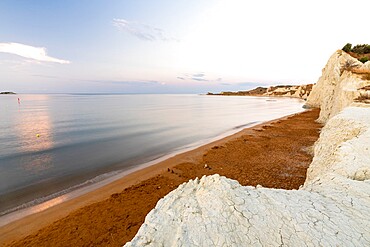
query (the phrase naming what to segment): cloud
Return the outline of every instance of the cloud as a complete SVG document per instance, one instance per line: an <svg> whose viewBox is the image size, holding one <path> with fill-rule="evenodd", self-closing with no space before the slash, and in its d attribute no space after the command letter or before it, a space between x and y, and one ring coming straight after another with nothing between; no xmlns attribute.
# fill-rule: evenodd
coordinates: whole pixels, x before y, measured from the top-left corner
<svg viewBox="0 0 370 247"><path fill-rule="evenodd" d="M206 79L205 76L206 76L204 72L197 72L199 73L189 74L183 74L182 76L178 76L177 79L184 80L191 80L203 82L213 81L215 80ZM217 80L218 82L218 79Z"/></svg>
<svg viewBox="0 0 370 247"><path fill-rule="evenodd" d="M196 77L203 77L206 75L203 73L196 73L198 74L194 74L191 76Z"/></svg>
<svg viewBox="0 0 370 247"><path fill-rule="evenodd" d="M132 21L128 21L124 19L114 19L113 21L113 25L117 27L120 30L128 33L144 41L159 41L157 40L166 41L179 41L165 33L165 31L159 28L155 27L145 24L137 22Z"/></svg>
<svg viewBox="0 0 370 247"><path fill-rule="evenodd" d="M269 85L268 83L258 82L240 82L242 83L237 83L238 86L254 86L252 87L257 86Z"/></svg>
<svg viewBox="0 0 370 247"><path fill-rule="evenodd" d="M186 73L176 77L177 79L182 80L191 80L201 82L217 82L219 83L223 81L223 78L220 77L216 78L212 78L204 72L198 72L196 73Z"/></svg>
<svg viewBox="0 0 370 247"><path fill-rule="evenodd" d="M133 81L109 80L86 80L90 82L94 82L106 84L124 85L125 86L152 86L161 85L165 85L165 83L157 81L151 80L145 81Z"/></svg>
<svg viewBox="0 0 370 247"><path fill-rule="evenodd" d="M196 73L192 75L191 74L191 79L197 81L202 81L206 82L211 80L209 80L204 78L205 77L205 73L201 72L200 73Z"/></svg>
<svg viewBox="0 0 370 247"><path fill-rule="evenodd" d="M48 75L34 74L30 76L43 78L54 79L61 79L61 77Z"/></svg>
<svg viewBox="0 0 370 247"><path fill-rule="evenodd" d="M209 80L202 78L197 77L193 77L190 79L197 81L209 81Z"/></svg>
<svg viewBox="0 0 370 247"><path fill-rule="evenodd" d="M26 58L32 59L41 62L51 62L63 64L68 64L71 62L70 61L58 59L47 55L46 48L40 47L35 47L18 43L0 43L0 52L13 54Z"/></svg>

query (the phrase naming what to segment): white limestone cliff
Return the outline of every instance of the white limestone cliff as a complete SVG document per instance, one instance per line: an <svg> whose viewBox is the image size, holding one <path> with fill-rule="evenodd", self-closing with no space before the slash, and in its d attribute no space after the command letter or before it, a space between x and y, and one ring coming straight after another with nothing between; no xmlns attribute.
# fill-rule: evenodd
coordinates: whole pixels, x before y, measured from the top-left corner
<svg viewBox="0 0 370 247"><path fill-rule="evenodd" d="M306 100L310 94L311 90L312 90L313 84L308 84L304 85L287 85L271 86L267 88L263 87L258 87L254 89L248 91L228 92L222 92L218 94L209 93L206 95L212 95L235 96L263 96L284 97L297 98L301 99Z"/></svg>
<svg viewBox="0 0 370 247"><path fill-rule="evenodd" d="M355 98L359 97L360 95L359 89L370 84L370 80L364 80L361 71L370 71L370 62L362 63L345 52L341 50L337 50L330 58L324 69L322 71L322 75L314 87L307 99L306 106L315 107L321 107L319 122L324 123L332 116L336 115L338 113L345 107L351 105ZM347 62L358 67L352 70L344 70L345 64Z"/></svg>
<svg viewBox="0 0 370 247"><path fill-rule="evenodd" d="M217 175L205 177L181 185L158 202L155 208L147 216L136 236L124 246L370 246L370 105L365 103L353 103L354 99L359 96L359 92L368 93L369 82L349 71L345 71L341 74L341 63L353 58L338 50L330 59L319 81L309 96L308 105L321 107L320 121L326 122L315 145L313 160L308 170L305 184L298 190L271 189L260 187L242 186L236 181ZM363 66L370 66L369 62Z"/></svg>
<svg viewBox="0 0 370 247"><path fill-rule="evenodd" d="M305 100L307 99L310 94L313 85L312 84L308 84L306 85L286 86L272 86L268 88L267 89L266 93L263 94L263 96L278 96L295 98L299 98Z"/></svg>
<svg viewBox="0 0 370 247"><path fill-rule="evenodd" d="M331 119L323 129L319 140L315 148L315 157L310 169L304 186L298 190L269 189L260 187L242 186L236 181L215 175L192 181L184 184L159 201L155 209L148 214L144 223L135 237L127 246L369 246L370 240L370 108L351 107Z"/></svg>
<svg viewBox="0 0 370 247"><path fill-rule="evenodd" d="M319 140L315 143L314 158L307 171L307 177L305 183L305 188L309 185L317 183L319 179L321 183L325 179L330 180L333 174L337 174L348 179L360 181L370 180L370 105L366 104L359 105L345 108L341 113L329 120L322 130L320 136ZM370 189L369 194L370 197Z"/></svg>

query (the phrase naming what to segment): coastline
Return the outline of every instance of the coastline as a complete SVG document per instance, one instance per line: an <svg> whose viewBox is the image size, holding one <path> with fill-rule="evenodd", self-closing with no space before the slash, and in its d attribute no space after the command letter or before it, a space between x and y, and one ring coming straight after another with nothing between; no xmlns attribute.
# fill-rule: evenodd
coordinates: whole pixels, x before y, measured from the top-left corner
<svg viewBox="0 0 370 247"><path fill-rule="evenodd" d="M178 245L244 245L300 246L309 243L313 246L368 246L370 242L369 221L370 215L369 176L370 138L369 89L370 77L357 74L352 67L357 67L369 74L370 62L358 61L342 50L338 50L330 58L307 100L306 108L320 108L319 118L315 122L323 124L318 140L314 143L313 158L306 172L304 184L296 191L275 189L262 186L244 186L239 180L218 175L208 176L186 183L163 198L147 216L135 237L123 246L142 246L148 244L164 245L171 243ZM266 158L271 154L267 152Z"/></svg>
<svg viewBox="0 0 370 247"><path fill-rule="evenodd" d="M238 125L220 132L215 136L204 139L169 150L165 150L154 156L143 157L137 160L134 166L129 166L120 170L115 170L100 174L98 174L86 180L85 179L69 187L66 187L60 190L34 198L29 201L25 201L0 212L0 227L5 225L20 218L36 212L42 211L49 207L89 192L125 176L140 169L142 169L162 161L178 154L192 150L207 144L224 138L232 135L246 128L268 121L274 120L276 116L269 116L257 121L247 122L246 124ZM305 111L301 108L295 110L293 114ZM266 101L274 101L269 97L265 97ZM285 117L281 113L280 116Z"/></svg>
<svg viewBox="0 0 370 247"><path fill-rule="evenodd" d="M241 131L246 128L251 128L257 125L265 123L265 122L252 122L239 126L237 126L230 130L215 137L206 139L181 147L177 148L166 154L159 155L145 162L139 164L126 170L116 171L99 175L87 181L85 181L81 184L78 184L69 189L65 189L66 193L61 192L57 192L44 198L50 198L42 201L43 198L38 198L33 201L41 201L33 206L33 202L28 202L17 207L12 211L3 215L0 215L0 228L8 224L33 214L41 212L49 208L68 201L98 189L118 180L123 179L130 174L157 164L180 154L190 152L205 145L207 145L233 135ZM281 118L283 118L302 112L299 112ZM97 179L100 177L107 177L102 179ZM266 122L278 120L274 119ZM72 188L76 186L76 190ZM89 184L85 186L82 184ZM96 182L92 181L96 179Z"/></svg>
<svg viewBox="0 0 370 247"><path fill-rule="evenodd" d="M149 161L195 143L219 136L252 121L267 121L290 114L302 111L303 100L294 99L283 99L272 102L266 98L249 97L228 99L221 97L214 98L189 95L128 95L113 96L107 95L102 97L61 95L22 95L24 105L19 106L12 101L12 111L20 111L16 119L9 118L4 122L8 129L4 132L7 148L1 149L0 162L5 170L1 174L2 180L0 206L0 226L2 221L1 216L41 203L119 173L130 168ZM85 115L74 116L73 111L63 110L63 102L68 102L66 109L70 109L77 101L84 108L96 104L100 106L99 111L87 110L86 118L91 118L90 124L85 124ZM125 115L119 109L129 102L140 102L141 98L146 102L154 101L152 105L134 103L136 111L127 108L127 122ZM39 103L45 107L49 105L53 106L51 110L36 114L24 109L36 107ZM33 121L38 122L40 117L47 119L50 124L33 129L29 124ZM22 138L19 129L33 131ZM55 113L59 111L67 112L59 116ZM18 127L12 121L20 123L22 127ZM26 122L21 120L27 117L31 119ZM37 133L41 133L42 137L37 139ZM27 143L26 147L19 145L23 142ZM177 106L181 101L184 107ZM104 111L109 107L113 111Z"/></svg>
<svg viewBox="0 0 370 247"><path fill-rule="evenodd" d="M221 147L228 142L233 141L246 135L253 135L254 132L258 132L268 128L267 126L275 124L288 119L294 116L306 113L311 111L304 111L304 112L287 116L277 119L259 124L255 126L246 128L234 134L198 147L193 150L184 152L176 155L158 163L134 172L108 184L87 193L79 196L70 200L49 208L44 211L27 216L19 220L13 222L0 228L0 241L5 245L12 242L34 233L38 230L49 225L55 221L65 217L74 211L82 208L88 205L108 199L114 195L123 191L131 186L135 186L148 179L155 179L158 175L168 173L168 170L173 170L175 166L183 164L200 164L204 158L204 155L210 151L218 151L213 149L215 147ZM202 168L205 170L211 172L211 170ZM177 174L175 169L175 174Z"/></svg>

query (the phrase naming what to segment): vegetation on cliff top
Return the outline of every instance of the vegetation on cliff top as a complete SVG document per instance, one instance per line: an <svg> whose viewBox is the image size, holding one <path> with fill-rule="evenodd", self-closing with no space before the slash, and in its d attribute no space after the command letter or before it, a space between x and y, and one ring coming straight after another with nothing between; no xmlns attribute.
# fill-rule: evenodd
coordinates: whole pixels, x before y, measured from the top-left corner
<svg viewBox="0 0 370 247"><path fill-rule="evenodd" d="M370 45L366 44L359 44L353 47L351 43L347 43L342 49L344 51L348 53L352 56L356 58L363 63L364 63L370 60Z"/></svg>
<svg viewBox="0 0 370 247"><path fill-rule="evenodd" d="M370 60L370 45L364 44L360 45L356 45L356 46L352 48L352 44L348 43L341 49L351 55L353 57L357 59L361 62L364 63ZM342 64L340 72L341 72L341 74L345 71L349 71L360 76L362 80L365 80L370 81L370 70L365 68L360 68L362 67L359 63L354 60L348 60L343 64Z"/></svg>

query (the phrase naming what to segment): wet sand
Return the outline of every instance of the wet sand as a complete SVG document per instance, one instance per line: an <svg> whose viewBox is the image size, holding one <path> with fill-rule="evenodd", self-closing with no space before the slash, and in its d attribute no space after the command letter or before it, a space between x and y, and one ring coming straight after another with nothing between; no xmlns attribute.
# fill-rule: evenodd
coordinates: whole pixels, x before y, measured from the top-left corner
<svg viewBox="0 0 370 247"><path fill-rule="evenodd" d="M0 228L0 243L5 246L120 246L132 239L143 222L147 213L155 206L158 200L174 189L180 184L194 178L217 173L224 176L237 180L243 185L261 185L265 187L289 189L297 189L304 183L307 168L312 160L312 146L319 136L319 131L322 126L314 121L318 118L319 110L315 109L245 129L233 135L190 151L183 153L157 164L131 174L106 186L50 208L42 212L31 215Z"/></svg>

